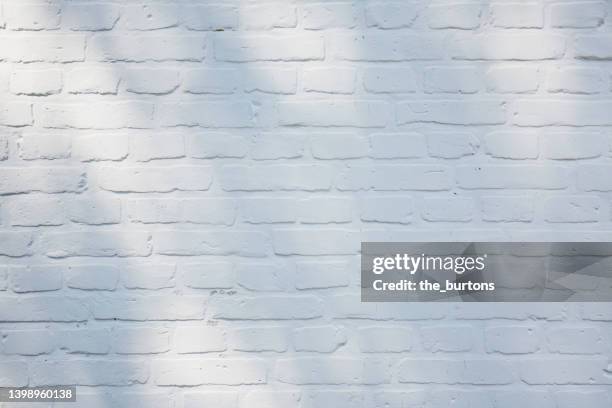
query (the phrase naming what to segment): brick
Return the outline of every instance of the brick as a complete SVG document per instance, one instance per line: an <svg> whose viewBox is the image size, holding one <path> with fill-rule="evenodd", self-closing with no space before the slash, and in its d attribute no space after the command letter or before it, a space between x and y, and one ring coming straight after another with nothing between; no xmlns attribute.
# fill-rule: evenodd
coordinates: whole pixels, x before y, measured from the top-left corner
<svg viewBox="0 0 612 408"><path fill-rule="evenodd" d="M0 374L0 386L7 387L12 387L19 386L24 387L28 385L28 366L25 362L5 360L2 364L2 374Z"/></svg>
<svg viewBox="0 0 612 408"><path fill-rule="evenodd" d="M409 328L390 327L376 326L360 328L358 336L360 350L365 353L406 352L411 350L414 336L413 331Z"/></svg>
<svg viewBox="0 0 612 408"><path fill-rule="evenodd" d="M161 125L165 127L188 126L195 126L215 128L220 128L224 127L233 128L238 128L251 127L254 123L253 109L251 104L243 101L235 102L208 102L186 103L172 103L162 104L156 114Z"/></svg>
<svg viewBox="0 0 612 408"><path fill-rule="evenodd" d="M526 165L497 165L495 166L461 166L456 169L456 175L458 184L461 188L468 189L531 189L554 190L564 189L568 187L568 169L564 167L554 166Z"/></svg>
<svg viewBox="0 0 612 408"><path fill-rule="evenodd" d="M59 93L62 88L62 74L60 70L51 69L43 70L38 70L29 69L25 70L18 70L13 72L10 79L10 88L11 92L17 95L42 96L46 96Z"/></svg>
<svg viewBox="0 0 612 408"><path fill-rule="evenodd" d="M176 329L174 335L174 347L179 354L194 353L221 352L227 350L225 333L221 329L209 327L199 327L183 326Z"/></svg>
<svg viewBox="0 0 612 408"><path fill-rule="evenodd" d="M601 359L588 359L583 357L579 360L575 359L542 359L544 358L524 360L520 362L520 377L522 381L529 385L540 385L551 384L564 385L609 384L611 380L606 374L608 364L607 360Z"/></svg>
<svg viewBox="0 0 612 408"><path fill-rule="evenodd" d="M345 262L298 262L296 265L295 280L295 287L300 290L332 288L337 287L345 287L349 285L349 265Z"/></svg>
<svg viewBox="0 0 612 408"><path fill-rule="evenodd" d="M424 88L426 93L448 93L471 94L478 92L482 86L481 81L482 76L478 69L470 67L460 67L456 68L442 67L432 67L426 69L424 75Z"/></svg>
<svg viewBox="0 0 612 408"><path fill-rule="evenodd" d="M604 391L595 390L591 391L586 390L582 391L560 391L554 394L558 408L569 408L575 406L586 406L594 408L606 408L612 401L610 395Z"/></svg>
<svg viewBox="0 0 612 408"><path fill-rule="evenodd" d="M577 184L579 189L585 191L612 191L612 181L608 175L609 175L610 168L605 165L582 165L577 170Z"/></svg>
<svg viewBox="0 0 612 408"><path fill-rule="evenodd" d="M455 159L476 154L480 146L480 140L471 133L463 132L432 132L427 135L427 148L429 153L432 157L448 159Z"/></svg>
<svg viewBox="0 0 612 408"><path fill-rule="evenodd" d="M96 231L94 232L55 232L46 234L43 238L45 253L48 257L55 258L59 258L79 256L91 256L95 257L114 256L148 256L151 252L148 233L139 231L124 231L120 232L108 231Z"/></svg>
<svg viewBox="0 0 612 408"><path fill-rule="evenodd" d="M357 165L355 166L347 166L343 172L339 175L337 182L337 188L342 191L366 190L373 189L379 191L389 191L412 190L435 191L448 190L450 187L450 176L446 167L442 166L418 165L383 165L374 167L370 166Z"/></svg>
<svg viewBox="0 0 612 408"><path fill-rule="evenodd" d="M497 222L529 222L533 220L534 216L534 207L533 198L526 196L487 196L482 198L481 207L483 220Z"/></svg>
<svg viewBox="0 0 612 408"><path fill-rule="evenodd" d="M3 354L15 354L20 355L33 356L52 353L56 347L56 339L54 334L41 330L26 330L12 331L2 331L3 342L3 346L2 350Z"/></svg>
<svg viewBox="0 0 612 408"><path fill-rule="evenodd" d="M594 34L592 35L580 35L575 37L574 44L574 51L576 59L595 60L607 60L612 59L612 44L610 41L610 36L602 34Z"/></svg>
<svg viewBox="0 0 612 408"><path fill-rule="evenodd" d="M170 348L170 337L168 329L158 328L148 328L114 328L112 332L111 342L113 351L118 354L141 354L162 353L167 352Z"/></svg>
<svg viewBox="0 0 612 408"><path fill-rule="evenodd" d="M280 121L280 125L286 126L340 127L345 126L367 128L383 127L387 124L389 115L387 103L379 101L332 101L328 102L303 100L305 101L300 101L282 102L278 103L278 109Z"/></svg>
<svg viewBox="0 0 612 408"><path fill-rule="evenodd" d="M249 70L250 75L244 77L244 90L247 92L259 92L275 94L295 94L297 90L297 72L295 68L278 68L270 66L263 68L253 68Z"/></svg>
<svg viewBox="0 0 612 408"><path fill-rule="evenodd" d="M604 352L604 345L602 336L599 330L593 327L558 327L547 331L547 339L548 347L551 352L563 354L598 354Z"/></svg>
<svg viewBox="0 0 612 408"><path fill-rule="evenodd" d="M487 134L484 139L487 154L495 158L512 159L534 159L538 157L539 151L539 145L538 134L534 132L518 132L500 131Z"/></svg>
<svg viewBox="0 0 612 408"><path fill-rule="evenodd" d="M297 219L297 210L292 199L280 198L247 198L242 200L241 213L243 221L254 224L271 223L278 223L295 222Z"/></svg>
<svg viewBox="0 0 612 408"><path fill-rule="evenodd" d="M490 5L491 21L493 26L503 28L542 28L544 24L544 9L542 5L534 2L535 3L523 3L496 4Z"/></svg>
<svg viewBox="0 0 612 408"><path fill-rule="evenodd" d="M30 255L32 251L32 247L33 239L31 233L23 232L4 231L0 233L0 255L11 257L20 257Z"/></svg>
<svg viewBox="0 0 612 408"><path fill-rule="evenodd" d="M303 156L304 148L304 141L303 137L296 137L292 135L280 134L282 135L270 134L258 134L253 137L249 151L251 157L255 160L290 159L299 158Z"/></svg>
<svg viewBox="0 0 612 408"><path fill-rule="evenodd" d="M358 18L358 11L354 5L345 3L317 3L319 4L305 5L303 8L302 22L305 29L316 30L334 28L352 28L356 26Z"/></svg>
<svg viewBox="0 0 612 408"><path fill-rule="evenodd" d="M551 5L550 12L550 19L552 27L565 28L594 28L602 25L607 15L607 5L603 2L574 2L576 3L555 4Z"/></svg>
<svg viewBox="0 0 612 408"><path fill-rule="evenodd" d="M262 34L254 35L226 35L220 36L215 39L215 58L220 61L238 62L261 61L295 61L322 60L325 55L325 49L323 37L317 34L309 34L289 35L266 35ZM294 45L299 43L299 48Z"/></svg>
<svg viewBox="0 0 612 408"><path fill-rule="evenodd" d="M550 223L580 223L597 222L600 217L601 200L597 197L589 196L566 196L562 197L551 197L545 201L543 207L544 219Z"/></svg>
<svg viewBox="0 0 612 408"><path fill-rule="evenodd" d="M230 333L229 340L232 349L236 351L253 352L264 352L268 351L277 352L286 352L288 348L289 338L289 331L282 327L250 327L234 330Z"/></svg>
<svg viewBox="0 0 612 408"><path fill-rule="evenodd" d="M328 406L348 408L355 408L363 405L365 400L364 396L365 392L355 391L308 391L302 399L302 408L314 408L324 406Z"/></svg>
<svg viewBox="0 0 612 408"><path fill-rule="evenodd" d="M447 167L442 166L418 165L393 166L387 165L375 167L373 175L373 189L379 191L417 190L430 191L448 190L450 181Z"/></svg>
<svg viewBox="0 0 612 408"><path fill-rule="evenodd" d="M247 141L243 137L222 133L208 132L205 134L191 134L186 136L186 150L191 157L203 159L212 158L242 158L247 154L248 148Z"/></svg>
<svg viewBox="0 0 612 408"><path fill-rule="evenodd" d="M67 92L74 94L99 94L103 95L110 94L117 94L120 77L113 69L98 67L88 67L84 68L75 68L67 72L64 79L64 87Z"/></svg>
<svg viewBox="0 0 612 408"><path fill-rule="evenodd" d="M225 191L258 191L281 190L285 191L300 190L311 191L328 190L332 183L333 174L331 167L320 165L299 164L301 165L260 165L252 167L241 165L228 165L223 167L221 173L221 185Z"/></svg>
<svg viewBox="0 0 612 408"><path fill-rule="evenodd" d="M489 101L474 101L468 102L446 101L429 101L425 102L400 102L397 106L397 124L401 125L415 123L430 123L464 125L498 125L506 122L506 109L503 102Z"/></svg>
<svg viewBox="0 0 612 408"><path fill-rule="evenodd" d="M209 198L207 199L188 199L181 201L180 205L182 216L181 221L190 223L199 224L232 225L236 219L237 213L237 205L236 201L230 199L216 198Z"/></svg>
<svg viewBox="0 0 612 408"><path fill-rule="evenodd" d="M357 319L380 320L396 320L400 321L407 320L436 320L445 317L446 310L439 307L432 307L433 305L426 309L421 309L398 307L403 305L390 303L380 304L375 307L371 304L361 302L361 297L357 295L336 294L329 297L326 303L326 308L335 319Z"/></svg>
<svg viewBox="0 0 612 408"><path fill-rule="evenodd" d="M273 245L275 253L279 255L331 255L354 254L359 250L359 243L357 235L353 232L349 230L278 230L273 232Z"/></svg>
<svg viewBox="0 0 612 408"><path fill-rule="evenodd" d="M238 9L234 6L226 6L219 4L208 6L206 5L186 6L182 8L182 17L183 23L187 29L191 30L206 31L232 29L237 28L239 18Z"/></svg>
<svg viewBox="0 0 612 408"><path fill-rule="evenodd" d="M196 320L202 320L204 315L204 299L199 296L177 295L169 295L159 296L148 295L142 296L121 297L117 296L110 298L92 298L90 308L94 317L100 320L113 320L144 321L153 320L157 321Z"/></svg>
<svg viewBox="0 0 612 408"><path fill-rule="evenodd" d="M467 325L446 325L442 326L428 326L420 328L420 333L422 345L424 349L430 352L469 352L473 347L474 343L473 328Z"/></svg>
<svg viewBox="0 0 612 408"><path fill-rule="evenodd" d="M514 112L515 124L522 126L548 126L552 125L563 126L601 126L610 125L612 122L607 114L608 109L612 108L612 104L607 102L591 101L575 101L549 100L545 101L537 100L524 100L516 102Z"/></svg>
<svg viewBox="0 0 612 408"><path fill-rule="evenodd" d="M265 233L254 231L214 231L206 230L204 231L160 231L155 234L153 238L155 253L166 255L237 255L249 257L264 257L268 253L269 247L269 243Z"/></svg>
<svg viewBox="0 0 612 408"><path fill-rule="evenodd" d="M377 159L413 158L423 157L427 155L427 148L425 136L419 133L375 133L370 136L370 145L371 149L370 156Z"/></svg>
<svg viewBox="0 0 612 408"><path fill-rule="evenodd" d="M66 210L68 218L73 222L81 224L92 225L97 225L118 224L121 220L121 204L119 199L105 194L99 193L69 200L66 205Z"/></svg>
<svg viewBox="0 0 612 408"><path fill-rule="evenodd" d="M212 316L217 319L232 320L291 320L310 319L321 317L323 312L323 305L320 299L313 296L284 296L277 295L264 297L220 300L214 305L211 305L213 312Z"/></svg>
<svg viewBox="0 0 612 408"><path fill-rule="evenodd" d="M415 4L395 3L389 3L385 4L372 4L367 6L365 11L366 23L367 27L375 27L385 29L402 28L411 27L417 17L419 10Z"/></svg>
<svg viewBox="0 0 612 408"><path fill-rule="evenodd" d="M494 93L508 94L517 93L535 93L539 88L539 79L540 73L537 68L528 66L519 66L503 65L498 67L493 67L486 72L485 77L488 91Z"/></svg>
<svg viewBox="0 0 612 408"><path fill-rule="evenodd" d="M9 3L3 9L3 15L6 22L6 27L12 30L51 30L59 28L60 20L60 14L61 10L58 5L48 4L29 4Z"/></svg>
<svg viewBox="0 0 612 408"><path fill-rule="evenodd" d="M376 67L374 68L366 68L363 74L363 85L365 90L372 93L412 93L417 91L417 77L414 71L409 68Z"/></svg>
<svg viewBox="0 0 612 408"><path fill-rule="evenodd" d="M360 206L360 217L362 221L369 222L393 223L408 224L412 222L413 208L414 205L411 197L393 196L386 196L384 197L370 197L362 199Z"/></svg>
<svg viewBox="0 0 612 408"><path fill-rule="evenodd" d="M279 264L267 263L241 263L236 266L237 281L240 286L251 291L269 291L271 292L286 291L288 287L288 278L287 274Z"/></svg>
<svg viewBox="0 0 612 408"><path fill-rule="evenodd" d="M121 275L121 279L123 286L129 289L147 289L154 290L174 287L176 283L174 282L176 266L173 264L161 264L145 265L133 265L123 268Z"/></svg>
<svg viewBox="0 0 612 408"><path fill-rule="evenodd" d="M597 69L573 67L557 67L549 71L547 79L547 88L549 92L554 93L587 94L596 94L601 92L606 89L607 80L601 71Z"/></svg>
<svg viewBox="0 0 612 408"><path fill-rule="evenodd" d="M180 158L185 156L185 146L183 134L167 133L148 134L134 134L130 136L130 145L131 157L137 161L144 162L157 159L163 159Z"/></svg>
<svg viewBox="0 0 612 408"><path fill-rule="evenodd" d="M521 34L493 34L469 36L458 38L451 44L452 56L453 59L462 60L516 60L523 61L557 59L562 57L566 50L566 41L564 37L554 34Z"/></svg>
<svg viewBox="0 0 612 408"><path fill-rule="evenodd" d="M491 398L496 407L505 408L510 408L516 406L534 406L546 408L556 408L552 393L548 391L536 391L528 390L521 393L516 393L509 391L504 391L494 392Z"/></svg>
<svg viewBox="0 0 612 408"><path fill-rule="evenodd" d="M145 171L137 167L105 167L100 170L99 179L100 187L105 190L116 192L159 192L182 191L203 191L208 190L212 182L211 168L208 166L169 166L167 167L147 167Z"/></svg>
<svg viewBox="0 0 612 408"><path fill-rule="evenodd" d="M88 43L87 51L89 59L96 61L107 62L123 61L128 62L161 61L202 61L205 56L205 36L185 35L180 36L170 35L139 34L130 36L110 34L100 34L93 37Z"/></svg>
<svg viewBox="0 0 612 408"><path fill-rule="evenodd" d="M462 4L456 4L434 5L429 6L427 10L428 24L430 28L437 29L464 29L466 30L478 28L480 25L480 19L482 11L482 6L477 3L466 3Z"/></svg>
<svg viewBox="0 0 612 408"><path fill-rule="evenodd" d="M390 374L388 370L388 364L384 360L339 358L302 357L304 358L289 358L277 360L276 365L276 374L278 381L289 384L300 385L372 385L383 384L389 381Z"/></svg>
<svg viewBox="0 0 612 408"><path fill-rule="evenodd" d="M351 68L329 67L331 68L313 68L304 70L302 79L304 86L304 90L308 92L317 92L337 94L351 94L355 91L356 74L356 70Z"/></svg>
<svg viewBox="0 0 612 408"><path fill-rule="evenodd" d="M0 109L0 124L6 126L15 127L19 127L32 125L33 122L32 105L28 103L18 102L10 102L3 105Z"/></svg>
<svg viewBox="0 0 612 408"><path fill-rule="evenodd" d="M328 197L316 198L315 197L297 201L298 220L304 224L348 223L352 221L353 207L352 200L347 198L333 197Z"/></svg>
<svg viewBox="0 0 612 408"><path fill-rule="evenodd" d="M267 380L266 363L260 359L222 359L190 360L179 359L175 360L156 360L152 365L152 381L159 386L169 386L215 385L234 385L265 384Z"/></svg>
<svg viewBox="0 0 612 408"><path fill-rule="evenodd" d="M238 408L238 400L239 394L235 392L208 392L204 393L198 392L186 392L184 395L184 408L196 408L204 406L214 406L220 408Z"/></svg>
<svg viewBox="0 0 612 408"><path fill-rule="evenodd" d="M105 329L76 329L74 330L64 330L59 333L59 339L58 341L60 348L71 354L107 354L110 350L110 332Z"/></svg>
<svg viewBox="0 0 612 408"><path fill-rule="evenodd" d="M109 129L132 128L146 128L151 127L151 120L153 116L153 104L147 102L130 101L113 103L101 102L96 102L88 104L47 104L36 107L35 114L36 120L42 127L64 129L68 128L81 129Z"/></svg>
<svg viewBox="0 0 612 408"><path fill-rule="evenodd" d="M178 72L170 69L130 68L123 75L122 81L125 85L126 91L137 94L145 94L162 95L171 93L178 88L179 82Z"/></svg>
<svg viewBox="0 0 612 408"><path fill-rule="evenodd" d="M259 5L251 5L241 9L241 19L244 23L245 28L249 30L269 30L275 28L294 28L297 24L297 19L296 6L289 4L263 4Z"/></svg>
<svg viewBox="0 0 612 408"><path fill-rule="evenodd" d="M59 266L40 265L25 267L10 267L9 273L12 290L17 293L51 291L62 289L63 273L63 268Z"/></svg>
<svg viewBox="0 0 612 408"><path fill-rule="evenodd" d="M148 365L136 364L128 361L106 360L82 360L34 362L31 366L31 375L30 384L34 386L53 385L73 385L96 386L101 385L122 386L145 383L149 374L148 369Z"/></svg>
<svg viewBox="0 0 612 408"><path fill-rule="evenodd" d="M423 207L421 214L423 219L430 222L467 222L472 220L475 210L473 200L469 198L461 198L457 197L447 198L441 197L439 198L426 198L423 202Z"/></svg>
<svg viewBox="0 0 612 408"><path fill-rule="evenodd" d="M227 289L233 287L235 282L235 273L233 264L226 262L211 262L206 264L194 264L178 265L178 271L182 280L187 287L198 289Z"/></svg>
<svg viewBox="0 0 612 408"><path fill-rule="evenodd" d="M399 383L436 384L467 384L490 385L500 385L511 384L515 380L511 365L508 361L489 359L472 359L466 360L432 359L422 360L406 359L399 366Z"/></svg>
<svg viewBox="0 0 612 408"><path fill-rule="evenodd" d="M347 343L347 336L345 332L342 328L334 326L317 326L315 327L307 327L295 329L293 332L293 343L296 351L300 351L326 353L332 353Z"/></svg>
<svg viewBox="0 0 612 408"><path fill-rule="evenodd" d="M4 206L4 212L11 226L46 226L61 225L65 223L66 219L64 204L60 199L54 197L38 196L19 196L9 199Z"/></svg>
<svg viewBox="0 0 612 408"><path fill-rule="evenodd" d="M287 406L299 406L301 399L301 393L298 391L258 391L256 390L247 392L242 401L245 406L256 408L268 408L276 405Z"/></svg>
<svg viewBox="0 0 612 408"><path fill-rule="evenodd" d="M173 4L145 4L129 5L129 4L122 8L122 15L121 20L125 27L130 30L154 30L173 27L177 26L179 20L178 7Z"/></svg>
<svg viewBox="0 0 612 408"><path fill-rule="evenodd" d="M411 35L381 32L363 34L339 34L334 36L332 43L332 49L335 57L342 60L355 61L400 61L423 60L435 60L444 58L444 45L442 37L431 35Z"/></svg>
<svg viewBox="0 0 612 408"><path fill-rule="evenodd" d="M104 264L92 265L70 265L63 275L68 288L87 290L104 290L111 291L116 289L119 278L119 269L112 265Z"/></svg>
<svg viewBox="0 0 612 408"><path fill-rule="evenodd" d="M594 133L570 132L572 133L556 133L546 134L541 136L541 150L544 158L557 160L570 160L596 158L606 151L606 141L602 134Z"/></svg>
<svg viewBox="0 0 612 408"><path fill-rule="evenodd" d="M53 133L23 133L19 144L21 158L25 160L46 159L52 160L69 158L71 154L71 139L68 135Z"/></svg>
<svg viewBox="0 0 612 408"><path fill-rule="evenodd" d="M198 69L191 69L182 73L182 82L184 92L192 94L231 94L236 92L240 78L237 70L224 68L200 68Z"/></svg>
<svg viewBox="0 0 612 408"><path fill-rule="evenodd" d="M540 337L537 329L532 326L497 326L495 327L490 327L485 330L485 338L487 351L490 352L506 354L524 354L537 352L540 348Z"/></svg>
<svg viewBox="0 0 612 408"><path fill-rule="evenodd" d="M77 168L59 167L4 167L0 172L0 194L10 194L30 192L60 193L65 192L80 192L85 185L84 172Z"/></svg>
<svg viewBox="0 0 612 408"><path fill-rule="evenodd" d="M15 297L3 296L0 300L0 320L7 322L74 322L85 321L90 318L90 313L85 304L76 299L70 298L64 295L60 296L39 295L35 297Z"/></svg>
<svg viewBox="0 0 612 408"><path fill-rule="evenodd" d="M0 161L6 160L9 156L9 152L8 137L4 136L0 136Z"/></svg>
<svg viewBox="0 0 612 408"><path fill-rule="evenodd" d="M72 156L84 162L111 161L117 161L122 160L128 156L129 140L126 135L118 134L94 134L92 135L81 135L73 139L72 144Z"/></svg>
<svg viewBox="0 0 612 408"><path fill-rule="evenodd" d="M339 159L350 159L368 156L369 146L367 139L347 133L339 133L337 134L329 134L313 135L310 140L311 150L313 157L324 160Z"/></svg>
<svg viewBox="0 0 612 408"><path fill-rule="evenodd" d="M0 37L0 58L14 62L76 62L83 61L85 57L85 37L81 35L71 34L49 34L43 36L21 35L17 37L5 35Z"/></svg>
<svg viewBox="0 0 612 408"><path fill-rule="evenodd" d="M96 31L111 30L119 18L119 8L115 5L111 4L93 3L87 4L69 4L64 7L62 11L62 25L72 30L79 31Z"/></svg>

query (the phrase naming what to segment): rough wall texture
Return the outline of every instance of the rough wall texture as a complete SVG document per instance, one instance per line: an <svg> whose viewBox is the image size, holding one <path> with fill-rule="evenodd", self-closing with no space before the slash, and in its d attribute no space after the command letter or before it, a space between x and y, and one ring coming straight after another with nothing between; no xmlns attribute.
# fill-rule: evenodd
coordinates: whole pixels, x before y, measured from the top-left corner
<svg viewBox="0 0 612 408"><path fill-rule="evenodd" d="M78 403L68 407L274 408L278 407L495 408L607 408L611 406L612 307L608 304L359 304L358 249L361 240L610 240L612 176L610 137L612 126L612 11L608 1L354 2L194 2L45 2L3 1L0 38L0 207L0 386L79 384Z"/></svg>

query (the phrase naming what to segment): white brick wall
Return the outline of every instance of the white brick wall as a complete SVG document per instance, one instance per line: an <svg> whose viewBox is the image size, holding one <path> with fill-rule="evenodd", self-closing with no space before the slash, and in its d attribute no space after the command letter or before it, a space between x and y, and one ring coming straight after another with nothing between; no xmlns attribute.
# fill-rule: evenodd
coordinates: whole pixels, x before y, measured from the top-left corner
<svg viewBox="0 0 612 408"><path fill-rule="evenodd" d="M204 0L116 1L2 0L0 42L0 386L79 384L77 407L233 408L336 407L609 408L612 404L612 308L607 304L362 304L359 300L358 244L364 240L610 240L612 195L612 3L604 0L462 1L208 1Z"/></svg>

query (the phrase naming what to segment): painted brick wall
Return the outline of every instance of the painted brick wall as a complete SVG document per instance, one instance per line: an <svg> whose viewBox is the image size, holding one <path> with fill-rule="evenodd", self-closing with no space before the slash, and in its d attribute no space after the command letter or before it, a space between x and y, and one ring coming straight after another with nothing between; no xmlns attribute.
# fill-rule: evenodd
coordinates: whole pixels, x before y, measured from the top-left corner
<svg viewBox="0 0 612 408"><path fill-rule="evenodd" d="M609 408L611 404L612 305L606 304L359 304L358 248L361 240L607 240L611 239L612 9L607 1L318 2L308 1L147 1L46 2L2 1L0 40L0 386L79 384L77 407L274 408L278 407L495 408Z"/></svg>

